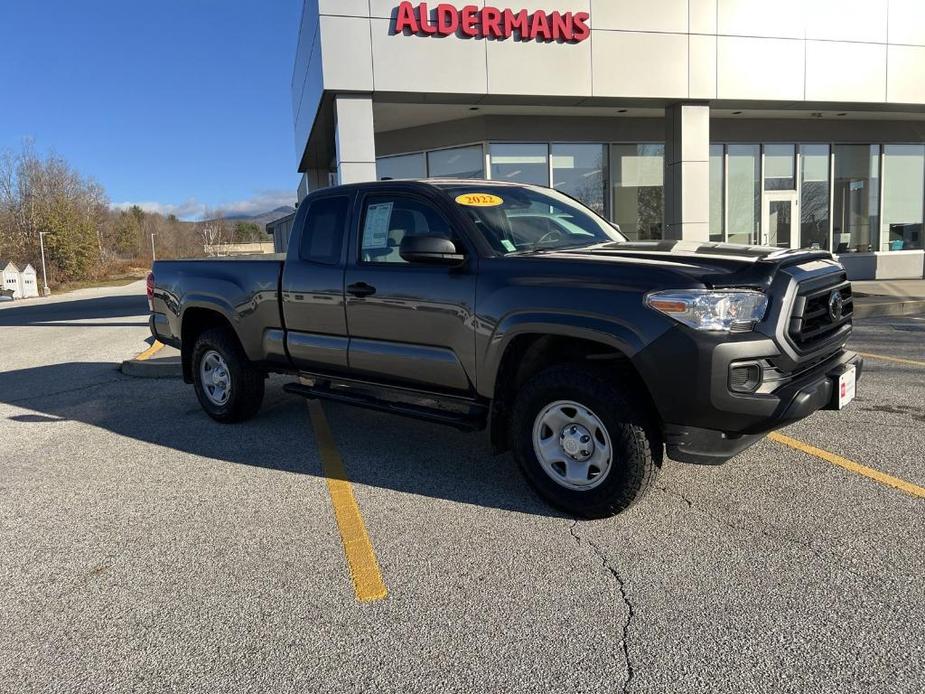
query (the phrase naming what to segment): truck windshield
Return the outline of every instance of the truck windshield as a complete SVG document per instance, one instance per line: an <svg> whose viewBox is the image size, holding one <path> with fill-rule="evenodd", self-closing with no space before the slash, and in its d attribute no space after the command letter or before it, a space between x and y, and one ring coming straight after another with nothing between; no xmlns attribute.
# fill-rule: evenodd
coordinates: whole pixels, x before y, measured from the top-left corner
<svg viewBox="0 0 925 694"><path fill-rule="evenodd" d="M446 191L450 196L472 220L484 238L499 255L504 255L562 248L573 248L626 240L615 227L575 200L553 190L540 190L516 187L471 185L446 187Z"/></svg>

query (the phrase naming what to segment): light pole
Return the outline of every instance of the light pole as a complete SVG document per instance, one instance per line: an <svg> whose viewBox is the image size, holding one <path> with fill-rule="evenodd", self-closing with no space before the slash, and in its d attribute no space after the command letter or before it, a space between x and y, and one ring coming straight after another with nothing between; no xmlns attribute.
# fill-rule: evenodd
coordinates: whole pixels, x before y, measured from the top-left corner
<svg viewBox="0 0 925 694"><path fill-rule="evenodd" d="M50 232L39 232L40 240L41 255L43 275L43 296L49 296L51 292L47 282L47 276L44 246L44 235Z"/></svg>
<svg viewBox="0 0 925 694"><path fill-rule="evenodd" d="M151 237L152 257L152 264L155 260L156 262L155 240L156 233L151 233Z"/></svg>

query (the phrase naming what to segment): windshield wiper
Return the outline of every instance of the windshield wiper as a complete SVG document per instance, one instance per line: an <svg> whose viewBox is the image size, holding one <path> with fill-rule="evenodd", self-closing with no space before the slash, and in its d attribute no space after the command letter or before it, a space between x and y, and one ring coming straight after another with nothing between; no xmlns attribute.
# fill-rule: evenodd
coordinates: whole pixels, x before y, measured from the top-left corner
<svg viewBox="0 0 925 694"><path fill-rule="evenodd" d="M531 248L516 252L517 255L534 254L544 252L551 252L563 250L570 250L588 247L599 244L596 240L594 243L579 243L554 246L550 246L540 247L534 244Z"/></svg>

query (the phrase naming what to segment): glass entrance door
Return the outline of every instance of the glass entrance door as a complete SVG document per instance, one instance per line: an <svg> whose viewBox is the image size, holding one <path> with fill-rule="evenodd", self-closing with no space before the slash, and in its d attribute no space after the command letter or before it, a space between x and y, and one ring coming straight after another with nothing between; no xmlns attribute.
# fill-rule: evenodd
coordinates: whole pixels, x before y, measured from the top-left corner
<svg viewBox="0 0 925 694"><path fill-rule="evenodd" d="M765 197L762 224L764 245L780 248L799 248L799 239L798 224L799 220L797 196L795 192L766 193Z"/></svg>

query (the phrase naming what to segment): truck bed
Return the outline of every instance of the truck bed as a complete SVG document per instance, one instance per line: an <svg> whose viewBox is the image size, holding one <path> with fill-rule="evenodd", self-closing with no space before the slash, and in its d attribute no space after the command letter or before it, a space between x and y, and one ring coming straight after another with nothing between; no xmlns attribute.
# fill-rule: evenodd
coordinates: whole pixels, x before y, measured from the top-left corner
<svg viewBox="0 0 925 694"><path fill-rule="evenodd" d="M181 316L200 308L220 311L241 337L243 346L249 358L260 361L263 357L263 336L266 331L282 329L279 302L280 283L285 254L268 254L251 256L156 261L152 269L155 279L155 293L167 309L163 317L155 313L153 326L159 339L169 344L178 342L181 337Z"/></svg>

